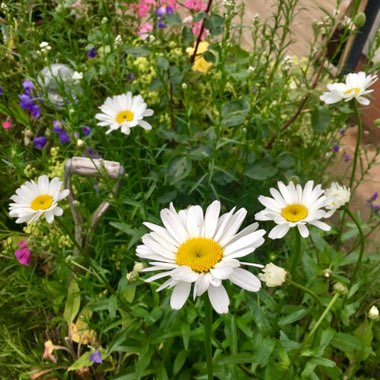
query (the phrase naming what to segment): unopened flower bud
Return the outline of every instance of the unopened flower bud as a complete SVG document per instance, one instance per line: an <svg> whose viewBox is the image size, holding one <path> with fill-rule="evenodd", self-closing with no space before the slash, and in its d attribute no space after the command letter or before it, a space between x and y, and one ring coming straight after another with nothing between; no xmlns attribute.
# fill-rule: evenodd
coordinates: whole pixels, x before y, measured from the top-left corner
<svg viewBox="0 0 380 380"><path fill-rule="evenodd" d="M348 288L343 284L339 282L337 283L335 283L333 289L334 287L334 290L338 293L339 293L343 295L347 295L348 293Z"/></svg>
<svg viewBox="0 0 380 380"><path fill-rule="evenodd" d="M79 148L83 148L86 144L84 140L80 139L78 139L76 143L77 147Z"/></svg>
<svg viewBox="0 0 380 380"><path fill-rule="evenodd" d="M329 268L327 268L323 270L323 276L327 278L330 278L332 274L332 270Z"/></svg>
<svg viewBox="0 0 380 380"><path fill-rule="evenodd" d="M268 263L263 270L264 273L260 274L259 275L260 280L261 280L266 283L267 287L274 287L281 286L286 280L287 275L287 271L282 268L277 266L272 263Z"/></svg>
<svg viewBox="0 0 380 380"><path fill-rule="evenodd" d="M376 321L378 321L380 319L379 312L378 308L376 306L372 306L368 314L369 319Z"/></svg>
<svg viewBox="0 0 380 380"><path fill-rule="evenodd" d="M374 125L377 127L380 127L380 118L379 118L374 121Z"/></svg>
<svg viewBox="0 0 380 380"><path fill-rule="evenodd" d="M355 16L353 20L353 24L358 28L360 28L364 26L366 22L366 16L362 11Z"/></svg>

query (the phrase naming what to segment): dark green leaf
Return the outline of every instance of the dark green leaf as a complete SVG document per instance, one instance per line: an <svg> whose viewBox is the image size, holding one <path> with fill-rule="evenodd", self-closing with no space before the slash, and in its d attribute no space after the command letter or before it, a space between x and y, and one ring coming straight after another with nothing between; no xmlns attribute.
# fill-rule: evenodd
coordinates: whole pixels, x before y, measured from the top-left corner
<svg viewBox="0 0 380 380"><path fill-rule="evenodd" d="M301 319L306 315L309 313L308 309L301 309L297 311L283 317L279 319L278 323L280 326L284 326L295 322Z"/></svg>
<svg viewBox="0 0 380 380"><path fill-rule="evenodd" d="M319 133L326 131L330 123L331 116L331 112L329 107L325 106L320 106L322 107L316 107L313 111L311 115L311 119L312 125L314 132Z"/></svg>
<svg viewBox="0 0 380 380"><path fill-rule="evenodd" d="M192 166L192 164L191 160L186 157L175 157L168 163L167 172L167 177L169 181L169 183L173 184L178 182L186 177L190 174Z"/></svg>
<svg viewBox="0 0 380 380"><path fill-rule="evenodd" d="M186 360L188 353L186 350L181 350L177 355L174 362L173 369L173 374L176 375L182 368Z"/></svg>

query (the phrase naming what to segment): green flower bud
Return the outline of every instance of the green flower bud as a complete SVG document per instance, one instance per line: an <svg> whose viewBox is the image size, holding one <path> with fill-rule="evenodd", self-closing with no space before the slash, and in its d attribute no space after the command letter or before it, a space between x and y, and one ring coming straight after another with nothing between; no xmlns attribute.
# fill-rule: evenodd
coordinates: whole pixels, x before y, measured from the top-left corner
<svg viewBox="0 0 380 380"><path fill-rule="evenodd" d="M376 127L380 127L380 117L378 120L377 118L374 122L374 124Z"/></svg>
<svg viewBox="0 0 380 380"><path fill-rule="evenodd" d="M336 292L341 294L343 295L347 295L348 293L348 289L344 284L337 282L339 283L335 283L333 287Z"/></svg>
<svg viewBox="0 0 380 380"><path fill-rule="evenodd" d="M360 12L354 17L353 21L354 25L358 28L360 28L364 26L366 22L366 17L364 13L362 12Z"/></svg>

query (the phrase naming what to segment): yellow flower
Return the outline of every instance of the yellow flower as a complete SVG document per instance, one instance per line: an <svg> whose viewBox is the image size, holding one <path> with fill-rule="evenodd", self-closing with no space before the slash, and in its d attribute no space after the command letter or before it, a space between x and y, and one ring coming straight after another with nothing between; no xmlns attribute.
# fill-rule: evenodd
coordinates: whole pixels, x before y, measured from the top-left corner
<svg viewBox="0 0 380 380"><path fill-rule="evenodd" d="M203 58L202 54L208 50L209 43L205 41L203 41L199 43L196 56L191 70L196 71L203 73L207 73L210 68L212 67L213 63L207 61ZM190 47L186 49L187 54L191 57L194 53L195 49L195 47Z"/></svg>
<svg viewBox="0 0 380 380"><path fill-rule="evenodd" d="M70 328L70 332L72 341L78 343L85 345L94 344L96 341L96 335L95 331L90 329L88 325L82 318L90 316L90 313L84 311L81 315L77 320L76 323L71 323Z"/></svg>

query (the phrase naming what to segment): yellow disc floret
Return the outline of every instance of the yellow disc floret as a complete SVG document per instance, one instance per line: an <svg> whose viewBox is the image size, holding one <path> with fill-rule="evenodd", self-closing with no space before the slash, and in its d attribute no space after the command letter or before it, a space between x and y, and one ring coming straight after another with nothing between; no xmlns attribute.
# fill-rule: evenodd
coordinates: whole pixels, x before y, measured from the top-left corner
<svg viewBox="0 0 380 380"><path fill-rule="evenodd" d="M354 96L358 96L360 92L360 88L354 87L356 88L351 88L345 91L344 92L345 95L351 94L352 92L356 95Z"/></svg>
<svg viewBox="0 0 380 380"><path fill-rule="evenodd" d="M125 122L129 122L133 120L134 116L133 112L126 110L127 111L122 111L117 114L116 119L117 123L121 124Z"/></svg>
<svg viewBox="0 0 380 380"><path fill-rule="evenodd" d="M200 273L210 272L208 271L223 258L223 249L218 243L211 239L199 237L190 239L180 245L176 257L176 263L179 265L185 265L189 267L194 271Z"/></svg>
<svg viewBox="0 0 380 380"><path fill-rule="evenodd" d="M308 213L308 211L306 207L300 204L291 204L282 209L281 214L287 221L292 222L297 222L307 217Z"/></svg>
<svg viewBox="0 0 380 380"><path fill-rule="evenodd" d="M30 207L34 210L44 210L48 209L51 206L53 202L53 198L48 194L45 194L35 197L33 200Z"/></svg>

